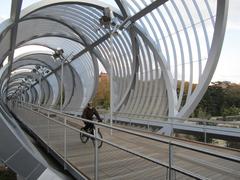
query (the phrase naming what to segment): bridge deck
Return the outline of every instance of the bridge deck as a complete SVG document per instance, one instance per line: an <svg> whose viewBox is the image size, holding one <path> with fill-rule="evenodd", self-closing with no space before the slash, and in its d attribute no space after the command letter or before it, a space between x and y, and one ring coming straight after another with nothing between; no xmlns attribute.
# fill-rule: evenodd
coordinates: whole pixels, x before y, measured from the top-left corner
<svg viewBox="0 0 240 180"><path fill-rule="evenodd" d="M110 145L104 143L103 146L99 150L99 179L166 179L167 174L167 170L166 168ZM173 149L173 165L177 166L198 174L204 177L212 179L240 179L240 164L226 160L190 150L174 146ZM110 130L102 127L101 129L104 139L141 154L164 162L168 162L168 144L162 143L136 136L114 130L111 136ZM91 179L94 179L94 147L91 140L86 144L82 143L79 138L79 133L71 129L67 129L67 161L73 165L77 169ZM64 129L61 125L50 122L50 131L49 136L47 139L48 133L46 119L47 118L35 112L31 112L28 110L22 108L17 110L16 114L20 115L19 118L25 121L26 125L31 122L32 127L42 138L47 140L51 148L64 157L64 149L63 145ZM183 142L189 145L212 150L229 155L238 157L240 156L240 152L228 149L200 144L188 141L184 141L177 139L171 139L174 141ZM73 118L71 119L67 119L68 124L78 128L82 127L83 123ZM177 172L173 173L173 175L177 179L192 179L184 175ZM155 134L151 135L163 139L168 139L167 137L163 137ZM62 121L61 117L55 117L56 120ZM35 116L35 121L33 124L32 122Z"/></svg>

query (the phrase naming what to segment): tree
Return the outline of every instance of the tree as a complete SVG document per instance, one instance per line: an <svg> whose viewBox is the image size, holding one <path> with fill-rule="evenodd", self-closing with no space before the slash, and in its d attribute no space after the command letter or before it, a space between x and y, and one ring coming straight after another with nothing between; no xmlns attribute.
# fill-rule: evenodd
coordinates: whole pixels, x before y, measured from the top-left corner
<svg viewBox="0 0 240 180"><path fill-rule="evenodd" d="M205 109L206 113L212 116L220 116L222 111L224 107L224 92L222 88L219 84L220 83L214 83L213 85L209 86L204 96L199 104L198 108L200 108Z"/></svg>
<svg viewBox="0 0 240 180"><path fill-rule="evenodd" d="M236 84L226 81L222 82L218 81L219 82L213 82L208 88L204 96L199 104L195 110L192 116L199 117L203 115L210 116L224 116L237 115L239 114L240 104L240 85Z"/></svg>
<svg viewBox="0 0 240 180"><path fill-rule="evenodd" d="M96 94L93 100L93 104L96 106L106 109L108 109L110 105L110 84L108 75L106 73L102 73L99 75L99 79L98 88Z"/></svg>

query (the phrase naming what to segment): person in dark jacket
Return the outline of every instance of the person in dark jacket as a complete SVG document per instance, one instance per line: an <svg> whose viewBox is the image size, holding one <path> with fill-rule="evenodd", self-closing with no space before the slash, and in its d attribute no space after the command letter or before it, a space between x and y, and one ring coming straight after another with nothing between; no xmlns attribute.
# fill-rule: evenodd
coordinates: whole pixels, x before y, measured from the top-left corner
<svg viewBox="0 0 240 180"><path fill-rule="evenodd" d="M88 106L84 108L86 109L84 109L81 117L88 120L93 120L93 116L95 115L95 116L98 120L98 122L102 122L102 120L99 115L99 114L95 108L93 107L91 102L86 105ZM90 129L92 134L93 134L94 125L93 123L85 122L84 121L85 125L84 130L86 131Z"/></svg>

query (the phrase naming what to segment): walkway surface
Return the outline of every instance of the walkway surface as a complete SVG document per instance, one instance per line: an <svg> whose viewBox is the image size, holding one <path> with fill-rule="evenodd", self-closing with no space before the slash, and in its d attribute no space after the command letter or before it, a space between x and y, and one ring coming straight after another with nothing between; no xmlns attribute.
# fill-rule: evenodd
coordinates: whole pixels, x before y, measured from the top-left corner
<svg viewBox="0 0 240 180"><path fill-rule="evenodd" d="M98 158L99 162L99 171L98 173L99 179L154 179L166 179L167 175L167 169L152 162L129 153L105 143L100 149ZM194 151L174 146L172 159L174 165L210 179L223 180L240 179L240 164ZM50 115L54 121L47 121L47 112L36 112L23 108L16 108L14 111L24 123L31 127L39 136L49 144L49 146L62 156L64 156L64 127L56 122L64 122L62 117ZM135 152L160 161L168 163L169 155L168 150L170 145L133 135L128 134L113 129L112 136L110 130L104 127L100 127L104 139ZM92 179L94 179L94 147L91 140L84 144L79 140L79 133L71 129L67 129L67 161L70 163L83 174ZM172 141L184 143L195 147L202 148L224 154L227 156L231 156L240 157L240 151L217 147L176 139L171 139ZM67 118L67 124L74 127L79 128L83 127L83 123L73 117L74 118ZM175 171L172 176L177 179L192 179ZM165 137L154 134L150 134L160 139L170 140L170 138Z"/></svg>

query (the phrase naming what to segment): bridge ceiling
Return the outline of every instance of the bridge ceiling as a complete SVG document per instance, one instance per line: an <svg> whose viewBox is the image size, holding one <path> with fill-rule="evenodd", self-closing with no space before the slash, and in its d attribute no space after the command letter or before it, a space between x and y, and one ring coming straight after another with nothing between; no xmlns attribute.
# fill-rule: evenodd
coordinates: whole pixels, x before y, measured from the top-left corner
<svg viewBox="0 0 240 180"><path fill-rule="evenodd" d="M29 72L35 72L37 65L50 71L41 76L44 82L41 88L38 80L30 82L29 89L27 89L27 98L31 102L58 108L60 91L61 64L52 58L52 52L58 48L63 48L66 60L64 67L64 110L69 111L77 111L85 106L87 102L94 97L98 84L99 66L100 62L109 75L112 63L113 71L113 95L114 111L122 113L153 115L164 115L184 117L191 114L205 92L216 67L221 49L225 30L228 4L227 0L217 0L207 1L197 0L189 1L167 0L115 0L108 4L95 0L90 1L84 0L51 0L49 1L41 1L25 9L21 13L16 32L17 36L13 47L11 31L14 27L11 21L5 21L0 26L0 63L7 62L7 58L10 57L10 61L0 69L1 83L1 95L6 94L8 98L16 97L21 81L14 76L27 76L23 69ZM104 7L109 7L114 11L114 15L120 24L118 35L112 36L112 49L111 46L109 30L100 27L99 20L103 15ZM23 52L17 55L11 60L12 47L18 49L25 48L32 49L32 53ZM48 48L49 52L43 52L40 47ZM113 54L113 60L111 64L111 49ZM13 76L13 72L21 72ZM9 72L12 72L11 78Z"/></svg>

